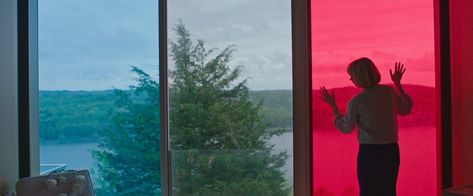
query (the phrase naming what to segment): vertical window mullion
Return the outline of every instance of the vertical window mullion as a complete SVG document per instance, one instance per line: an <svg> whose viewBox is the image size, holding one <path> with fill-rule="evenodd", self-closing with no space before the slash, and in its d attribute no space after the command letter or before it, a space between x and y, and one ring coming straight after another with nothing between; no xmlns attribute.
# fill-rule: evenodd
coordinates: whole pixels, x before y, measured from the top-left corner
<svg viewBox="0 0 473 196"><path fill-rule="evenodd" d="M168 67L167 60L168 56L167 52L168 46L168 42L167 33L168 29L167 24L167 0L158 0L159 10L159 60L160 102L160 130L161 160L161 181L162 195L167 196L171 195L170 188L170 172L169 145L168 114Z"/></svg>
<svg viewBox="0 0 473 196"><path fill-rule="evenodd" d="M311 195L312 175L312 147L312 126L311 109L312 91L310 75L312 66L311 65L310 13L310 0L303 0L301 1L292 1L292 25L293 65L293 113L294 131L293 135L294 165L294 195Z"/></svg>

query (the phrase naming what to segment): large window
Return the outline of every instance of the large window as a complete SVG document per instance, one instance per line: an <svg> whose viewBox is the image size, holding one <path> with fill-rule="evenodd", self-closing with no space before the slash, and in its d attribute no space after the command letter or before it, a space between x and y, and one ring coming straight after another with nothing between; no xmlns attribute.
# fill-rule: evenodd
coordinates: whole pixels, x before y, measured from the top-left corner
<svg viewBox="0 0 473 196"><path fill-rule="evenodd" d="M387 0L377 1L349 1L312 0L311 14L312 24L312 82L314 90L313 111L313 176L314 182L313 186L315 195L358 195L358 186L356 168L356 160L358 149L355 130L353 134L345 135L334 129L333 118L330 109L319 97L318 89L323 85L334 90L339 107L344 111L348 100L360 90L355 88L349 79L346 69L349 63L357 58L364 57L370 57L380 70L382 77L381 83L387 83L392 84L388 69L393 69L395 61L401 61L406 65L407 71L403 79L404 89L413 97L414 105L410 115L399 118L399 142L401 158L400 170L397 189L399 195L436 195L436 174L435 77L433 0L425 0L391 1Z"/></svg>
<svg viewBox="0 0 473 196"><path fill-rule="evenodd" d="M426 0L391 2L334 2L326 0L311 0L311 25L303 23L308 18L303 14L306 1L274 0L189 0L169 1L147 0L141 1L113 0L40 0L39 5L39 130L41 173L73 169L90 169L97 195L144 195L161 193L161 173L163 190L175 195L290 195L310 187L316 195L356 195L356 135L342 135L333 129L328 109L318 99L317 90L322 84L335 89L340 106L344 109L347 99L358 91L351 87L345 69L347 64L356 57L367 56L372 58L383 73L383 83L389 83L388 69L396 61L402 61L409 67L404 81L407 93L412 91L415 104L412 116L400 119L401 170L398 186L398 194L434 194L436 178L434 161L426 163L422 160L435 160L434 75L433 22L432 1ZM313 105L313 185L303 184L310 179L302 174L310 169L305 166L309 142L305 129L310 125L301 106L307 105L305 70L310 63L303 60L306 55L305 41L307 28L311 28ZM168 55L158 56L158 3L162 3L166 25L160 41ZM158 66L169 68L166 73L167 86L159 86ZM160 88L165 101L164 113L159 113L159 96ZM160 162L170 166L161 171ZM158 65L159 57L164 62L169 63ZM299 12L291 13L291 7ZM169 128L160 130L160 125Z"/></svg>
<svg viewBox="0 0 473 196"><path fill-rule="evenodd" d="M169 74L169 100L170 188L172 195L293 195L292 105L291 4L289 0L270 0L256 1L234 0L185 0L168 2L168 26L169 46L168 50Z"/></svg>
<svg viewBox="0 0 473 196"><path fill-rule="evenodd" d="M92 174L97 195L153 195L160 194L160 153L158 59L158 0L135 1L119 0L75 0L71 1L53 0L40 0L38 6L39 44L39 129L41 175L55 171L88 169Z"/></svg>

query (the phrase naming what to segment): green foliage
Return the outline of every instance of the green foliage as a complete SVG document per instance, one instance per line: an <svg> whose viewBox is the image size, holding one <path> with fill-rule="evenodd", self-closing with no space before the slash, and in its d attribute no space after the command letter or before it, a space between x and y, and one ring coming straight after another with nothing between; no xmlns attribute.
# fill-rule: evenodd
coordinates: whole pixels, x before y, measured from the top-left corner
<svg viewBox="0 0 473 196"><path fill-rule="evenodd" d="M234 49L232 45L215 54L216 49L207 50L202 39L193 44L190 35L182 23L176 26L177 41L171 44L171 55L176 67L171 73L172 81L170 95L170 132L172 155L172 190L174 195L256 195L288 196L290 188L286 184L282 170L287 158L287 152L273 152L273 145L268 142L270 138L281 133L278 129L272 132L262 120L262 104L255 104L250 101L249 91L245 80L237 81L243 68L239 67L231 69L229 65Z"/></svg>
<svg viewBox="0 0 473 196"><path fill-rule="evenodd" d="M83 142L95 142L99 140L103 132L109 125L111 113L114 113L113 101L116 97L113 91L40 91L39 98L39 117L40 139L42 143L49 142L60 143Z"/></svg>
<svg viewBox="0 0 473 196"><path fill-rule="evenodd" d="M160 134L159 127L160 123L159 110L159 85L147 74L134 66L133 70L138 76L138 86L131 86L129 91L120 90L116 90L117 99L114 106L116 110L112 120L112 126L106 130L106 136L99 146L100 150L94 150L92 153L98 164L98 183L101 187L97 194L104 195L160 195Z"/></svg>
<svg viewBox="0 0 473 196"><path fill-rule="evenodd" d="M42 143L69 143L92 142L99 142L105 135L106 129L108 129L113 122L111 117L118 112L118 108L114 107L114 103L118 96L113 90L108 90L104 91L40 91L40 138ZM269 91L249 91L250 100L257 105L263 99L262 105L263 121L268 124L268 128L286 128L289 130L292 126L292 92L289 90L273 90ZM143 98L131 96L132 101L137 101Z"/></svg>
<svg viewBox="0 0 473 196"><path fill-rule="evenodd" d="M283 128L292 130L293 124L293 112L292 90L264 90L262 91L250 91L250 99L254 104L262 100L263 100L262 105L263 118L261 119L271 128Z"/></svg>

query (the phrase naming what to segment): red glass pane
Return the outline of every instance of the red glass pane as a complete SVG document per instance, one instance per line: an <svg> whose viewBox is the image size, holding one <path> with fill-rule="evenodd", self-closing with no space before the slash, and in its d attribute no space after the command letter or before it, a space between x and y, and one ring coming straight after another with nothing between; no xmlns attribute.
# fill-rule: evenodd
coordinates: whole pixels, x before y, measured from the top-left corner
<svg viewBox="0 0 473 196"><path fill-rule="evenodd" d="M397 195L436 195L436 185L435 73L433 0L380 0L376 1L366 0L353 1L349 0L312 0L311 14L312 22L311 26L312 38L312 81L314 90L313 107L313 146L314 158L313 163L314 195L320 196L327 195L358 195L358 186L356 170L356 159L358 148L355 131L351 134L345 135L336 130L333 124L333 116L329 107L322 102L317 91L322 85L335 90L338 106L345 112L347 101L360 90L353 86L346 71L348 64L359 57L368 57L374 61L382 75L381 83L390 84L389 69L394 67L394 62L401 61L408 67L403 79L405 91L413 97L414 105L411 114L405 117L399 117L399 142L401 158L400 170L397 185Z"/></svg>

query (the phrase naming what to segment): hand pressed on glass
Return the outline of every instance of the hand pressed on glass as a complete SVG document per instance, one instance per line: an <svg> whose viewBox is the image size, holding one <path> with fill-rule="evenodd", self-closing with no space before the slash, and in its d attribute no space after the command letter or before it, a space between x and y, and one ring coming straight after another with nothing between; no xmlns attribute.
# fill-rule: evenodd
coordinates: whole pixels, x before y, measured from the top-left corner
<svg viewBox="0 0 473 196"><path fill-rule="evenodd" d="M324 86L320 88L320 92L321 94L320 99L321 97L324 101L325 102L331 106L335 105L335 96L333 90L329 92L326 88L325 86Z"/></svg>
<svg viewBox="0 0 473 196"><path fill-rule="evenodd" d="M404 68L404 64L399 63L401 62L396 62L395 65L395 69L394 74L390 68L390 75L392 80L395 85L400 85L400 84L402 77L406 70L406 68Z"/></svg>
<svg viewBox="0 0 473 196"><path fill-rule="evenodd" d="M320 89L321 96L319 97L324 100L324 102L331 106L333 113L336 115L340 114L340 113L336 104L335 99L335 95L333 91L333 90L329 92L324 85Z"/></svg>

